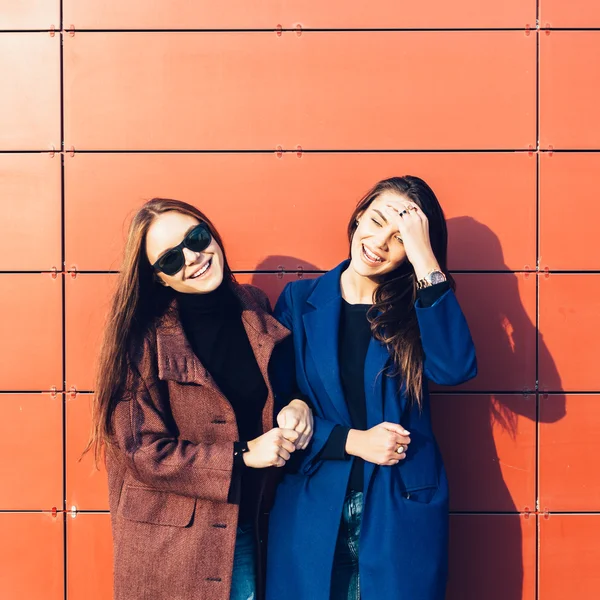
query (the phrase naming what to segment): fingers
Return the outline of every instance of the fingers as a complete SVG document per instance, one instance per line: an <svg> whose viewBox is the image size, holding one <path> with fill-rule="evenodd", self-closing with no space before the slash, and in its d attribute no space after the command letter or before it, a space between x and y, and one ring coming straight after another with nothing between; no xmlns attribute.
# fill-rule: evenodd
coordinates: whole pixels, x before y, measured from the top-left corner
<svg viewBox="0 0 600 600"><path fill-rule="evenodd" d="M407 447L411 442L411 438L407 436L399 436L396 434L394 434L393 443L395 447L396 447L400 445Z"/></svg>
<svg viewBox="0 0 600 600"><path fill-rule="evenodd" d="M297 449L301 450L305 450L308 446L309 443L312 438L312 428L307 428L299 440L296 445Z"/></svg>
<svg viewBox="0 0 600 600"><path fill-rule="evenodd" d="M379 426L387 430L395 433L400 436L409 436L411 433L399 424L388 422L382 422Z"/></svg>
<svg viewBox="0 0 600 600"><path fill-rule="evenodd" d="M277 417L277 423L280 428L291 429L297 429L300 422L300 419L296 411L287 409L287 407L280 411Z"/></svg>
<svg viewBox="0 0 600 600"><path fill-rule="evenodd" d="M295 444L289 441L284 438L283 438L279 441L278 446L283 449L289 453L293 453L294 452L296 448Z"/></svg>
<svg viewBox="0 0 600 600"><path fill-rule="evenodd" d="M282 447L280 447L278 451L278 456L286 462L290 459L291 455L289 451Z"/></svg>
<svg viewBox="0 0 600 600"><path fill-rule="evenodd" d="M287 411L284 410L280 411L276 418L277 424L279 428L285 428L286 426L286 412Z"/></svg>
<svg viewBox="0 0 600 600"><path fill-rule="evenodd" d="M293 444L295 444L299 438L301 434L297 431L292 429L286 428L280 428L279 433L283 438L287 440Z"/></svg>
<svg viewBox="0 0 600 600"><path fill-rule="evenodd" d="M411 222L426 222L427 218L418 205L407 200L405 201L401 201L396 205L389 203L384 209L398 224L401 227Z"/></svg>
<svg viewBox="0 0 600 600"><path fill-rule="evenodd" d="M296 448L300 450L305 450L312 437L313 429L313 421L311 417L307 422L303 423L301 422L296 430L301 434L299 438L296 443Z"/></svg>

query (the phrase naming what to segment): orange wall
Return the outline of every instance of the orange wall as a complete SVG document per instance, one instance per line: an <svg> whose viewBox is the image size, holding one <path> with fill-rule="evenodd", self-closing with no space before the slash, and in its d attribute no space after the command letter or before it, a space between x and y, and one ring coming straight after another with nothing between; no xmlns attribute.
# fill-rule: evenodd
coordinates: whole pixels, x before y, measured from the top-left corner
<svg viewBox="0 0 600 600"><path fill-rule="evenodd" d="M600 372L597 368L600 316L597 175L600 171L600 68L600 4L591 0L433 0L428 2L335 0L232 0L220 3L203 0L0 0L0 329L3 338L0 353L0 540L0 595L3 600L110 600L111 546L104 474L94 474L90 460L76 461L87 437L94 359L129 215L146 199L159 194L191 201L207 212L223 234L238 279L262 286L274 300L286 281L331 268L346 256L345 223L356 201L379 178L408 173L424 177L438 193L450 222L450 262L478 349L481 375L461 389L437 389L433 398L435 424L450 474L452 499L450 600L553 600L597 598L600 524L600 461L595 443L600 433Z"/></svg>

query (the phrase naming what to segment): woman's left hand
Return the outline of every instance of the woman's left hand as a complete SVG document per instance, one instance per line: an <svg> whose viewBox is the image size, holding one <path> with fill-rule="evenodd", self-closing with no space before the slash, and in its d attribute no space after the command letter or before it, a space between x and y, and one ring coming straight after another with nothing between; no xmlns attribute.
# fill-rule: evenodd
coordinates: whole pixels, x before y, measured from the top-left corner
<svg viewBox="0 0 600 600"><path fill-rule="evenodd" d="M384 209L387 217L398 227L398 237L403 243L407 258L412 265L418 279L425 278L432 270L441 270L432 249L429 232L429 223L426 216L417 204L407 199L398 197L398 199L390 200Z"/></svg>
<svg viewBox="0 0 600 600"><path fill-rule="evenodd" d="M277 423L280 428L289 429L299 432L300 436L296 442L295 445L298 450L305 450L313 435L313 416L310 408L303 400L295 399L282 409L277 416Z"/></svg>

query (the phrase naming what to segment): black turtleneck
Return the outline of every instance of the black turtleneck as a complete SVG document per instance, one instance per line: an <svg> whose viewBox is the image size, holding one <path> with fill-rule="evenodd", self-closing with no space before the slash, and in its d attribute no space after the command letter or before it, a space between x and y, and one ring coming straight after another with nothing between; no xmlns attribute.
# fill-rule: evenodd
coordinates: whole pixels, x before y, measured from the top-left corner
<svg viewBox="0 0 600 600"><path fill-rule="evenodd" d="M262 434L262 412L266 402L268 391L243 325L241 316L242 310L240 303L227 282L223 282L216 290L205 294L176 293L182 326L193 351L210 374L223 394L234 408L240 441L247 441L254 439ZM251 521L257 506L259 473L254 469L244 468L243 462L236 461L236 468L242 471L240 511L240 523Z"/></svg>

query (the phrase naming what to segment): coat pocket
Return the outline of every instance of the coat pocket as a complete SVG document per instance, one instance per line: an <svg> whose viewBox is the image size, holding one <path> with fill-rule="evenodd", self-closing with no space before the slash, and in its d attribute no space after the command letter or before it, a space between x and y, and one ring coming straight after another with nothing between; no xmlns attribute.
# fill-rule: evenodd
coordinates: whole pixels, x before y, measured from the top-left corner
<svg viewBox="0 0 600 600"><path fill-rule="evenodd" d="M430 485L432 486L422 487L417 489L407 490L402 491L402 498L407 501L411 502L415 502L419 503L426 504L430 503L434 496L437 492L440 486L434 485Z"/></svg>
<svg viewBox="0 0 600 600"><path fill-rule="evenodd" d="M126 520L166 526L186 527L191 524L194 514L196 499L192 497L178 495L173 493L149 488L126 486L120 504L121 514Z"/></svg>

